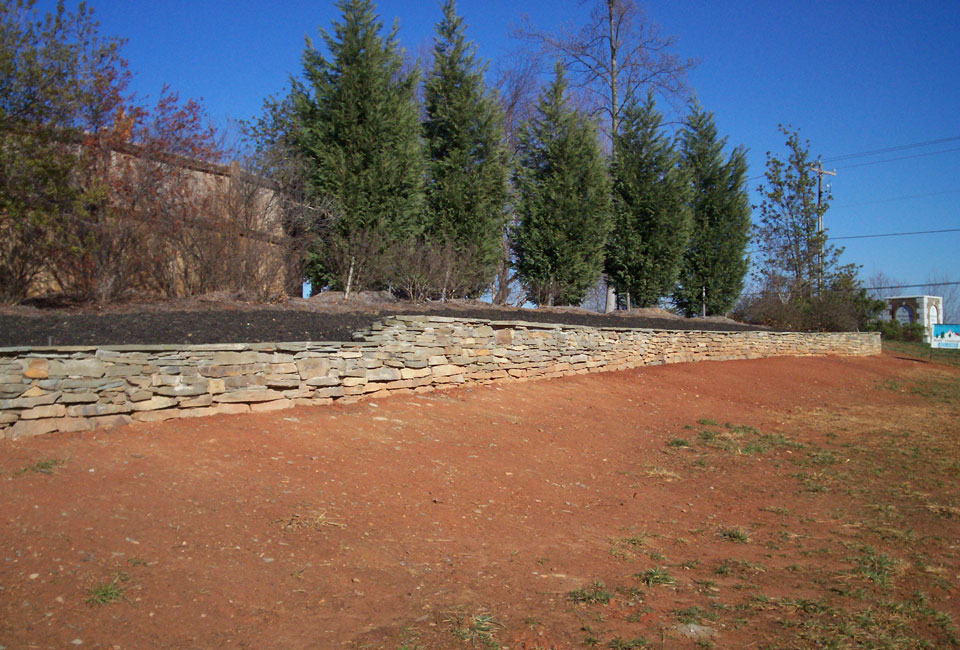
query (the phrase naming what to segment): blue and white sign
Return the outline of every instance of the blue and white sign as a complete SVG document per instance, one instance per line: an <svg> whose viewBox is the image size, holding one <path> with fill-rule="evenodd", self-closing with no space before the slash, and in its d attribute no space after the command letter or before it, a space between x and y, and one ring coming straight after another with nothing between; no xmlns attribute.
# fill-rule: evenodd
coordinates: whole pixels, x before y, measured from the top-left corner
<svg viewBox="0 0 960 650"><path fill-rule="evenodd" d="M931 347L935 348L954 349L960 349L960 324L935 324L931 343Z"/></svg>

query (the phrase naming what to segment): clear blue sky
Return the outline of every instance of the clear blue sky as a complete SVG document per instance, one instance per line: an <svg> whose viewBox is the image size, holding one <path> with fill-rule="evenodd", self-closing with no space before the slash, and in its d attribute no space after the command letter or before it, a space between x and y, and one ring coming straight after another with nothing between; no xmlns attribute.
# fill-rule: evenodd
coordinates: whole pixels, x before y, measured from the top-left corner
<svg viewBox="0 0 960 650"><path fill-rule="evenodd" d="M824 164L839 174L830 180L835 200L824 221L833 237L960 227L960 1L855 1L687 0L647 3L648 16L677 38L676 53L701 61L690 80L703 107L714 112L721 132L749 149L750 176L762 176L766 151L784 151L778 123L797 126L825 161L840 156L948 138L939 144ZM305 35L315 37L338 16L333 2L222 0L91 0L103 33L130 39L124 51L134 75L133 90L154 100L165 82L184 97L201 97L217 124L258 115L264 97L281 92L291 74L299 74ZM845 261L863 265L862 278L879 271L908 283L920 283L937 271L960 281L960 232L933 235L836 241L846 246ZM508 36L524 12L535 26L548 30L586 15L590 7L573 0L542 1L460 0L459 9L481 54L494 65L517 45ZM440 14L439 3L431 0L379 1L378 10L387 24L398 18L402 45L412 52L429 43ZM864 163L914 156L877 165ZM55 2L42 0L40 9L51 8Z"/></svg>

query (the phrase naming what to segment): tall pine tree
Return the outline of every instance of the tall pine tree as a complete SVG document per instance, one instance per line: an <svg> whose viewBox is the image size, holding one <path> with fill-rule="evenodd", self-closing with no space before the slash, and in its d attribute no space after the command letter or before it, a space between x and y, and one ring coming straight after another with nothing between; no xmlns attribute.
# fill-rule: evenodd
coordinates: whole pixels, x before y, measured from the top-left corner
<svg viewBox="0 0 960 650"><path fill-rule="evenodd" d="M613 232L607 246L606 273L620 295L628 294L632 302L640 307L651 306L674 289L683 255L689 241L691 221L688 205L689 187L686 177L678 165L679 157L670 138L663 131L662 116L658 113L651 93L644 104L631 103L624 111L619 132L614 140L613 185Z"/></svg>
<svg viewBox="0 0 960 650"><path fill-rule="evenodd" d="M746 247L749 242L751 223L746 181L747 167L745 150L738 146L725 161L723 151L727 138L719 138L713 115L694 105L681 134L682 166L692 185L691 206L693 228L689 245L685 253L678 286L674 294L674 302L688 317L705 312L709 315L723 314L731 308L742 290L748 266Z"/></svg>
<svg viewBox="0 0 960 650"><path fill-rule="evenodd" d="M603 268L604 248L610 229L610 183L598 140L595 126L585 114L569 106L566 96L566 83L563 66L558 62L555 68L555 79L541 95L535 116L524 128L519 140L519 162L515 177L519 200L517 208L519 219L514 245L517 267L529 300L539 305L560 305L579 304L588 289L595 284Z"/></svg>
<svg viewBox="0 0 960 650"><path fill-rule="evenodd" d="M469 295L477 295L489 285L501 255L506 213L508 167L503 128L503 114L496 99L486 89L483 76L486 67L476 62L474 46L465 40L463 20L456 13L455 0L447 0L443 7L443 18L437 26L433 68L425 84L426 116L424 131L428 150L427 213L426 235L434 242L451 242L457 254L457 271L474 280L465 286Z"/></svg>
<svg viewBox="0 0 960 650"><path fill-rule="evenodd" d="M327 256L327 271L333 258L353 272L339 271L340 280L361 278L361 263L369 270L360 284L376 284L379 279L371 269L386 242L408 239L422 232L424 163L418 109L413 96L419 75L401 73L402 58L397 41L397 25L384 37L372 0L340 0L337 5L342 13L342 20L333 24L333 33L320 29L329 59L308 41L303 57L305 83L296 84L293 97L297 126L297 140L310 164L310 191L314 201L332 201L338 217L325 245L342 248L340 256ZM326 278L318 278L321 287Z"/></svg>

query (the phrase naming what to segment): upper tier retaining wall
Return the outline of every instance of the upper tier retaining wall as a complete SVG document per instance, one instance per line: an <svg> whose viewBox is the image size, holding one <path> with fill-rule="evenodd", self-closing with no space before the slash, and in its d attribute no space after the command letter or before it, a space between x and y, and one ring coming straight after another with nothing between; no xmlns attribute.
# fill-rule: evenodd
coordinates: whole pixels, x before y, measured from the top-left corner
<svg viewBox="0 0 960 650"><path fill-rule="evenodd" d="M723 332L606 328L424 316L393 316L353 335L356 341L343 343L309 342L199 345L152 345L0 348L0 437L11 438L60 431L78 431L132 422L280 409L301 404L315 405L402 392L437 390L463 384L546 377L678 362L814 355L872 355L881 352L878 333L795 333L752 331Z"/></svg>

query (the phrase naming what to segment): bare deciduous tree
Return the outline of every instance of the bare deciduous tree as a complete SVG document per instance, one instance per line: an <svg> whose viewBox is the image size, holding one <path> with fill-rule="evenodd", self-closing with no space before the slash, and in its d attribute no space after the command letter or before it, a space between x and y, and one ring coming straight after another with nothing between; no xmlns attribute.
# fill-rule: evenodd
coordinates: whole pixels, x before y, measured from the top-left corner
<svg viewBox="0 0 960 650"><path fill-rule="evenodd" d="M686 75L697 63L692 59L683 59L672 52L676 37L664 35L660 26L648 18L642 6L635 0L596 0L588 22L582 25L569 24L555 34L536 30L527 21L515 32L518 38L539 45L547 52L562 59L571 75L571 83L588 91L593 98L595 111L605 116L604 125L609 136L616 133L624 106L650 90L671 103L685 102L689 93Z"/></svg>

